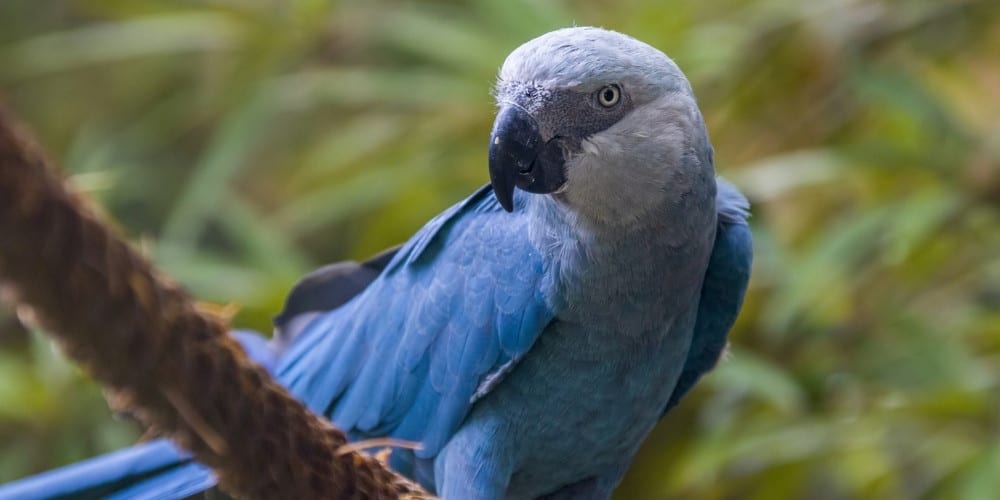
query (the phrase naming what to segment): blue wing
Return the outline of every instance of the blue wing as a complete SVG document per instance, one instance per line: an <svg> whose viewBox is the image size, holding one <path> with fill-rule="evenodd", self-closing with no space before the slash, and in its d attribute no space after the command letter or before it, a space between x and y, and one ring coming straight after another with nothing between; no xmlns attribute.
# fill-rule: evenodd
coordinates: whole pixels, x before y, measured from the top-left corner
<svg viewBox="0 0 1000 500"><path fill-rule="evenodd" d="M276 375L306 404L356 436L385 435L423 443L416 456L424 458L434 457L466 417L479 386L489 375L525 354L554 315L544 293L542 260L524 236L529 222L521 209L509 215L500 208L488 188L484 188L431 221L397 252L379 277L362 292L338 309L323 314L309 324L282 359Z"/></svg>
<svg viewBox="0 0 1000 500"><path fill-rule="evenodd" d="M750 230L746 221L749 214L749 204L734 186L720 179L718 183L717 204L718 224L715 242L703 284L692 342L682 373L665 409L664 414L674 407L705 373L714 368L727 342L727 335L735 321L741 307L750 276L752 257L752 243Z"/></svg>

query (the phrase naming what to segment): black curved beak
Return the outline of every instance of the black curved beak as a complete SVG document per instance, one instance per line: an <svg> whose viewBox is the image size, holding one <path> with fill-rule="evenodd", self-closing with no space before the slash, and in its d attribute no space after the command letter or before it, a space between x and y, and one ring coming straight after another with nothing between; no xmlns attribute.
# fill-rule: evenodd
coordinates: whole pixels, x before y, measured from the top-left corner
<svg viewBox="0 0 1000 500"><path fill-rule="evenodd" d="M499 203L508 212L513 211L513 198L515 186L532 193L550 193L559 189L566 182L563 153L557 138L543 143L538 125L534 118L519 106L508 105L501 108L497 115L491 136L489 151L489 170L492 187Z"/></svg>

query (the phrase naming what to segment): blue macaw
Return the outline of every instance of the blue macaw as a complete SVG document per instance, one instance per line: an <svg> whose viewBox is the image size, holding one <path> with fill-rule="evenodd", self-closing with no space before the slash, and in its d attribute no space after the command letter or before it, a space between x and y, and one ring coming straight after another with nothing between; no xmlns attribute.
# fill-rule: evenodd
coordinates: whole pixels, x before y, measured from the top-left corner
<svg viewBox="0 0 1000 500"><path fill-rule="evenodd" d="M389 465L447 499L609 498L648 432L718 360L742 303L752 261L747 201L735 188L715 177L712 148L690 85L675 63L660 51L631 37L598 28L573 27L545 34L515 49L503 64L495 91L498 110L489 145L489 185L434 218L405 244L363 264L339 263L308 275L290 294L272 342L240 332L244 345L296 396L357 439L384 436L421 443L419 449L394 450ZM184 498L215 485L212 472L162 439L1 487L0 499L63 496L125 498Z"/></svg>

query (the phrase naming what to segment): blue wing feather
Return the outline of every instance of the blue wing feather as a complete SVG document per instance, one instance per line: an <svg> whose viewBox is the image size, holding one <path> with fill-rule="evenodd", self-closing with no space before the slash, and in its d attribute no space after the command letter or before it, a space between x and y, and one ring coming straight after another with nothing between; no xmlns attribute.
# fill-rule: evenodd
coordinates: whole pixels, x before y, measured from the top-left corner
<svg viewBox="0 0 1000 500"><path fill-rule="evenodd" d="M664 414L674 407L705 373L714 368L727 342L727 335L735 321L742 304L750 275L752 260L752 239L746 220L749 215L749 204L734 186L720 179L718 183L717 205L718 225L715 241L703 284L692 342L681 375L665 409Z"/></svg>
<svg viewBox="0 0 1000 500"><path fill-rule="evenodd" d="M298 342L284 355L277 370L278 377L313 410L328 415L338 425L356 435L383 434L424 444L417 457L434 457L464 419L482 382L492 373L524 354L555 315L544 297L541 256L522 238L529 222L520 210L511 215L502 210L487 186L431 221L398 251L385 270L365 291L338 309L323 314L305 328Z"/></svg>

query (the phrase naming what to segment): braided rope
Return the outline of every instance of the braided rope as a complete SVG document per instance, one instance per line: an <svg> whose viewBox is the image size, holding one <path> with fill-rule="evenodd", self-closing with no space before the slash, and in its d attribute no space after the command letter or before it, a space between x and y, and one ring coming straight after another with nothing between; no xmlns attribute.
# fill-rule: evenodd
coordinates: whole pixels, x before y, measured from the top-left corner
<svg viewBox="0 0 1000 500"><path fill-rule="evenodd" d="M108 388L115 405L123 405L155 432L168 436L217 472L222 488L240 498L320 498L357 499L430 498L421 488L384 467L378 460L356 452L337 453L347 442L345 434L309 411L285 391L228 336L222 321L197 311L188 295L175 283L157 273L149 262L115 234L88 203L71 189L16 124L12 114L0 104L0 276L22 314L31 317L58 340L63 350Z"/></svg>

